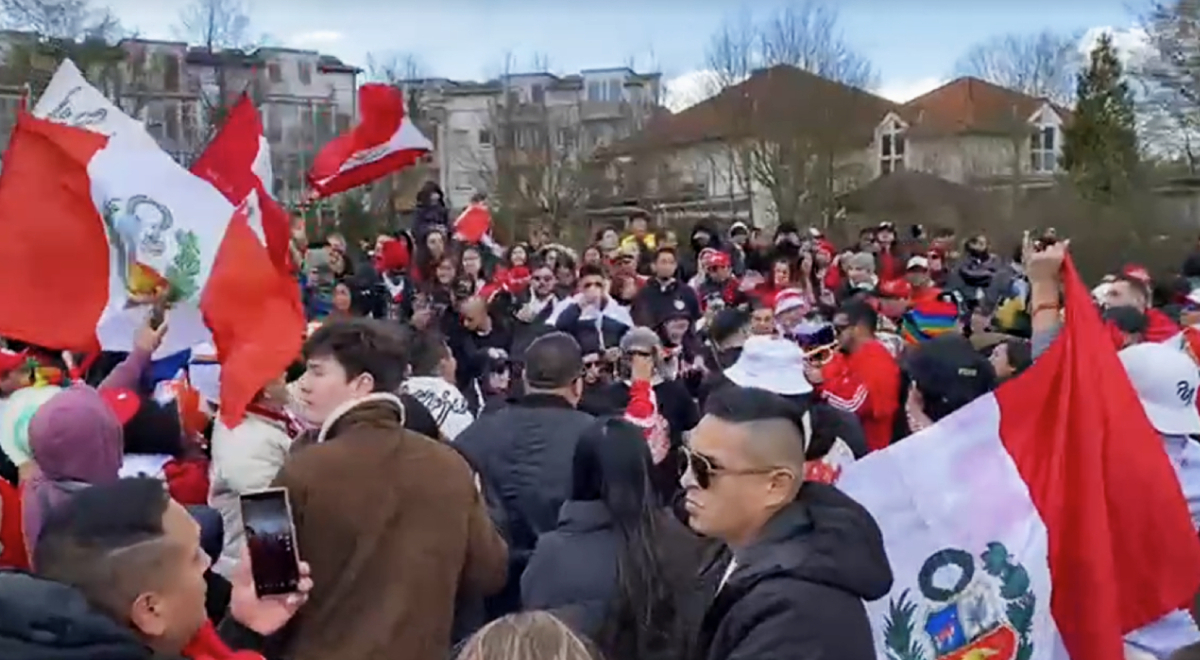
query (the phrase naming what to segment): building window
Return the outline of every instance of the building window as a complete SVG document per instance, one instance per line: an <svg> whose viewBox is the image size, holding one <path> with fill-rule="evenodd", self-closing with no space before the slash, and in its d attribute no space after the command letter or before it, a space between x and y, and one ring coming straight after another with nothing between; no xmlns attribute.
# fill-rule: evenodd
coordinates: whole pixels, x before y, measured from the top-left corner
<svg viewBox="0 0 1200 660"><path fill-rule="evenodd" d="M607 102L618 102L622 100L622 81L618 80L610 80L608 83L608 95Z"/></svg>
<svg viewBox="0 0 1200 660"><path fill-rule="evenodd" d="M181 104L177 101L170 101L165 104L164 112L165 130L165 135L171 142L178 143L182 137L180 127L180 118Z"/></svg>
<svg viewBox="0 0 1200 660"><path fill-rule="evenodd" d="M182 142L185 148L192 149L198 146L199 138L199 127L198 108L196 102L184 102L181 107Z"/></svg>
<svg viewBox="0 0 1200 660"><path fill-rule="evenodd" d="M531 89L531 94L532 102L536 104L541 104L545 103L545 87L542 85L533 85Z"/></svg>
<svg viewBox="0 0 1200 660"><path fill-rule="evenodd" d="M481 128L478 135L479 144L483 146L491 146L493 143L493 138L492 133L489 129Z"/></svg>
<svg viewBox="0 0 1200 660"><path fill-rule="evenodd" d="M270 62L268 65L268 76L271 83L282 83L282 70L280 64L277 62Z"/></svg>
<svg viewBox="0 0 1200 660"><path fill-rule="evenodd" d="M301 84L308 86L312 83L312 64L307 61L297 61L298 75Z"/></svg>
<svg viewBox="0 0 1200 660"><path fill-rule="evenodd" d="M604 88L601 82L589 82L587 85L587 100L594 102L602 101L603 99Z"/></svg>
<svg viewBox="0 0 1200 660"><path fill-rule="evenodd" d="M283 137L283 126L282 115L278 107L271 105L263 105L263 112L265 115L266 136L269 143L276 144L282 141Z"/></svg>
<svg viewBox="0 0 1200 660"><path fill-rule="evenodd" d="M1054 173L1057 169L1058 157L1056 133L1057 129L1052 125L1039 126L1031 136L1030 147L1031 171L1036 173L1049 174Z"/></svg>
<svg viewBox="0 0 1200 660"><path fill-rule="evenodd" d="M880 175L904 170L905 161L906 141L901 125L895 121L891 121L883 130L880 135Z"/></svg>

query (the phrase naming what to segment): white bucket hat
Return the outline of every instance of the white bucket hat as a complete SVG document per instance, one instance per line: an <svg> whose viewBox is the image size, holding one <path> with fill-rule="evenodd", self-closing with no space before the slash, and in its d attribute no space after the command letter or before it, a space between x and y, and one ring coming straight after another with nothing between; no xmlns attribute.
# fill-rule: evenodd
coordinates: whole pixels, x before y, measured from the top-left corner
<svg viewBox="0 0 1200 660"><path fill-rule="evenodd" d="M801 395L811 393L814 389L804 376L805 357L803 352L797 344L784 339L770 337L756 336L747 340L737 361L725 371L725 375L734 385L763 389L779 395Z"/></svg>
<svg viewBox="0 0 1200 660"><path fill-rule="evenodd" d="M1196 401L1197 390L1200 385L1200 372L1192 359L1178 349L1159 343L1141 343L1119 351L1119 357L1151 423L1161 435L1185 435L1200 434L1200 414L1197 410Z"/></svg>

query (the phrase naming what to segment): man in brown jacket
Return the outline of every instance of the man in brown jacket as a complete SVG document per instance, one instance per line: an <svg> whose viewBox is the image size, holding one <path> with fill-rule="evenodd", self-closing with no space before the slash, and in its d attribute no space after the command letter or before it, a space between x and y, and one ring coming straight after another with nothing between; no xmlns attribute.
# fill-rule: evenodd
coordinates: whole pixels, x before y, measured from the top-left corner
<svg viewBox="0 0 1200 660"><path fill-rule="evenodd" d="M311 422L321 426L315 443L291 454L274 482L289 489L301 554L309 562L316 585L303 612L283 634L281 656L294 660L444 660L448 653L456 594L490 595L505 585L508 549L491 522L468 464L451 446L405 429L405 406L396 395L406 367L404 341L397 327L364 318L328 323L312 335L303 349L308 368L297 386L298 402Z"/></svg>

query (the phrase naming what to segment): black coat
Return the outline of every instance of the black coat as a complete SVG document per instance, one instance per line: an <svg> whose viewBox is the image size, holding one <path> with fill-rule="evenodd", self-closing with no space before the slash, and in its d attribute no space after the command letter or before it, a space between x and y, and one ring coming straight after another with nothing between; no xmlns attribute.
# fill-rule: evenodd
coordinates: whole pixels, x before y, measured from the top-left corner
<svg viewBox="0 0 1200 660"><path fill-rule="evenodd" d="M766 525L757 543L738 552L737 565L722 588L717 589L733 555L724 548L703 571L702 578L713 594L705 612L696 646L696 657L706 660L798 660L834 658L841 660L876 660L873 637L864 602L879 599L890 591L893 579L879 528L867 510L833 486L807 482L795 502L777 513Z"/></svg>
<svg viewBox="0 0 1200 660"><path fill-rule="evenodd" d="M568 501L562 506L557 529L539 537L537 546L522 577L522 605L525 610L553 610L577 631L594 638L600 630L618 596L619 583L618 564L624 543L603 501ZM698 584L694 579L699 569L704 541L671 517L663 514L659 528L659 549L666 562L663 576L670 586L670 593L678 594L682 603L693 601Z"/></svg>
<svg viewBox="0 0 1200 660"><path fill-rule="evenodd" d="M596 418L577 410L561 397L543 394L531 394L477 420L460 433L454 444L497 494L508 523L509 581L503 593L492 601L488 615L495 617L515 611L519 606L519 579L540 535L556 528L559 510L571 494L574 451L580 435Z"/></svg>
<svg viewBox="0 0 1200 660"><path fill-rule="evenodd" d="M676 278L664 283L656 279L650 279L638 292L632 301L631 310L632 319L639 325L654 328L658 327L666 320L676 315L682 314L692 321L699 319L701 315L699 300L694 289Z"/></svg>

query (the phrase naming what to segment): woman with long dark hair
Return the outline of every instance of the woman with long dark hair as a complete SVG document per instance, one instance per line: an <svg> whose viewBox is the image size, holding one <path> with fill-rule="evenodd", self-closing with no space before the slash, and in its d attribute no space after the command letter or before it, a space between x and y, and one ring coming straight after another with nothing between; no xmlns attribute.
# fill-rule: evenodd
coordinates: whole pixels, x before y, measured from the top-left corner
<svg viewBox="0 0 1200 660"><path fill-rule="evenodd" d="M650 482L651 453L640 429L621 418L600 419L582 434L574 452L572 496L561 508L557 529L541 536L521 580L524 609L552 610L578 631L592 638L606 657L633 660L685 657L681 651L686 644L685 606L694 599L692 579L699 565L702 542L659 506Z"/></svg>

